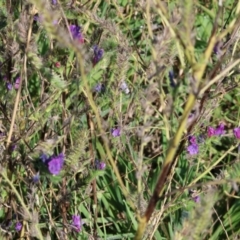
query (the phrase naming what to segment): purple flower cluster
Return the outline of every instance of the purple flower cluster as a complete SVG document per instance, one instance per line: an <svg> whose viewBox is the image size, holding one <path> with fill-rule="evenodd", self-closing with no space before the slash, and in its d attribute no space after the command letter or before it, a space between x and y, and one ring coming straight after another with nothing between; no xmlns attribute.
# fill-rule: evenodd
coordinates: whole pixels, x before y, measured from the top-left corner
<svg viewBox="0 0 240 240"><path fill-rule="evenodd" d="M102 58L104 53L104 50L99 48L96 44L93 48L94 52L93 58L92 62L94 67Z"/></svg>
<svg viewBox="0 0 240 240"><path fill-rule="evenodd" d="M211 127L208 127L207 133L208 137L215 136L220 136L224 134L225 133L224 128L224 124L222 123L216 128L214 128L210 126Z"/></svg>
<svg viewBox="0 0 240 240"><path fill-rule="evenodd" d="M9 81L8 80L5 76L3 79L6 83L6 86L7 90L11 91L13 87L12 83ZM16 89L16 91L19 87L20 83L20 77L17 77L14 84L14 89Z"/></svg>
<svg viewBox="0 0 240 240"><path fill-rule="evenodd" d="M216 127L216 128L209 126L207 130L207 136L209 137L216 136L220 136L224 134L225 132L224 128L225 128L224 124L222 122L221 124ZM190 155L194 155L198 153L199 151L199 149L196 138L194 136L190 136L188 140L189 142L189 146L188 144L187 150ZM237 127L233 129L233 133L235 137L235 138L240 139L240 127ZM198 143L200 143L204 142L204 137L201 135L199 135L198 138Z"/></svg>
<svg viewBox="0 0 240 240"><path fill-rule="evenodd" d="M81 31L81 27L77 25L70 25L69 28L70 31L73 39L77 41L82 44L83 42L84 44L84 40L83 35Z"/></svg>
<svg viewBox="0 0 240 240"><path fill-rule="evenodd" d="M49 172L54 175L58 175L60 172L63 166L64 162L64 155L62 153L57 156L53 156L49 157L45 154L42 154L40 157L40 158L44 164L46 164L48 167Z"/></svg>
<svg viewBox="0 0 240 240"><path fill-rule="evenodd" d="M196 139L197 138L193 136L189 136L188 142L189 140L189 146L188 144L187 150L190 155L194 155L198 154L199 149Z"/></svg>
<svg viewBox="0 0 240 240"><path fill-rule="evenodd" d="M80 216L78 215L73 215L72 218L72 223L71 225L76 232L80 232L83 224Z"/></svg>

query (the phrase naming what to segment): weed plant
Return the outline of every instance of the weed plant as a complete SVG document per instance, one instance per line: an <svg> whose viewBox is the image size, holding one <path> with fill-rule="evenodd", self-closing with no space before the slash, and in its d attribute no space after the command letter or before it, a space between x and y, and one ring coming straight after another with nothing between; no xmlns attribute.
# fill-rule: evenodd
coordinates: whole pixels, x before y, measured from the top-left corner
<svg viewBox="0 0 240 240"><path fill-rule="evenodd" d="M201 0L136 1L116 0L112 1L92 0L79 1L55 0L9 0L0 2L0 190L0 239L64 239L158 239L197 239L201 240L240 239L240 196L239 192L240 172L240 64L240 2L236 0Z"/></svg>

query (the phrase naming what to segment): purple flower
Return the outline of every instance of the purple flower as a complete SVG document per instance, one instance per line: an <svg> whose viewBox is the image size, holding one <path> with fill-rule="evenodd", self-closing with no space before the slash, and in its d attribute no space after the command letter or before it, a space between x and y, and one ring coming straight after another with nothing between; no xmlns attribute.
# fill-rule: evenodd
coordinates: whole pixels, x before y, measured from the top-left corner
<svg viewBox="0 0 240 240"><path fill-rule="evenodd" d="M12 90L12 84L8 82L7 82L6 86L8 91L9 89L9 91Z"/></svg>
<svg viewBox="0 0 240 240"><path fill-rule="evenodd" d="M119 137L121 135L121 131L119 127L111 129L111 133L113 137Z"/></svg>
<svg viewBox="0 0 240 240"><path fill-rule="evenodd" d="M237 139L240 139L240 127L236 127L238 128L234 128L233 131L234 134Z"/></svg>
<svg viewBox="0 0 240 240"><path fill-rule="evenodd" d="M192 144L187 147L187 151L188 151L190 155L194 155L198 153L199 149L197 144Z"/></svg>
<svg viewBox="0 0 240 240"><path fill-rule="evenodd" d="M40 178L39 171L37 174L33 176L32 181L35 183L39 182Z"/></svg>
<svg viewBox="0 0 240 240"><path fill-rule="evenodd" d="M55 156L51 157L51 158L48 162L48 168L50 173L54 175L58 175L60 172L63 166L64 162L64 155L62 153L57 156Z"/></svg>
<svg viewBox="0 0 240 240"><path fill-rule="evenodd" d="M81 27L76 25L70 25L69 28L72 36L74 40L76 40L81 43L84 43L84 39L82 34L81 31Z"/></svg>
<svg viewBox="0 0 240 240"><path fill-rule="evenodd" d="M101 93L101 92L105 90L105 88L103 84L102 83L98 83L94 88L95 92Z"/></svg>
<svg viewBox="0 0 240 240"><path fill-rule="evenodd" d="M99 160L95 160L95 166L97 170L104 170L106 166L106 163L102 161L100 162Z"/></svg>
<svg viewBox="0 0 240 240"><path fill-rule="evenodd" d="M104 170L106 166L106 163L104 162L100 162L98 166L99 171L100 170Z"/></svg>
<svg viewBox="0 0 240 240"><path fill-rule="evenodd" d="M78 215L73 215L72 218L72 224L71 224L74 230L77 232L81 231L81 228L83 224L81 220L81 217Z"/></svg>
<svg viewBox="0 0 240 240"><path fill-rule="evenodd" d="M17 231L21 231L22 227L22 224L19 222L17 222L15 226L15 230Z"/></svg>
<svg viewBox="0 0 240 240"><path fill-rule="evenodd" d="M208 127L207 133L208 137L210 137L214 135L215 135L215 129L212 127Z"/></svg>
<svg viewBox="0 0 240 240"><path fill-rule="evenodd" d="M52 0L52 4L55 5L57 4L57 0Z"/></svg>
<svg viewBox="0 0 240 240"><path fill-rule="evenodd" d="M93 61L92 59L93 65L94 66L102 59L104 52L104 50L97 47L99 46L95 45L93 48L94 52Z"/></svg>
<svg viewBox="0 0 240 240"><path fill-rule="evenodd" d="M16 90L19 88L20 82L20 77L16 78L15 82L14 87Z"/></svg>
<svg viewBox="0 0 240 240"><path fill-rule="evenodd" d="M195 196L191 198L193 199L193 201L197 203L201 202L200 201L200 196Z"/></svg>
<svg viewBox="0 0 240 240"><path fill-rule="evenodd" d="M193 144L197 144L196 139L196 137L194 136L189 136L188 140L189 142L189 143Z"/></svg>
<svg viewBox="0 0 240 240"><path fill-rule="evenodd" d="M208 127L208 137L214 136L218 136L223 135L225 131L224 130L224 125L222 122L216 129L212 127Z"/></svg>
<svg viewBox="0 0 240 240"><path fill-rule="evenodd" d="M224 130L224 124L221 123L215 130L215 134L216 136L223 135L225 131Z"/></svg>

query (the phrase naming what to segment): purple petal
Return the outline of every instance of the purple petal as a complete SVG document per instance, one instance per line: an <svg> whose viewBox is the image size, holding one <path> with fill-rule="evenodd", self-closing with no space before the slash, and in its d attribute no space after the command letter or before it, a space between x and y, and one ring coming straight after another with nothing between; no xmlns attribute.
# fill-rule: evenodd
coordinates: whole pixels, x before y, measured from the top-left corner
<svg viewBox="0 0 240 240"><path fill-rule="evenodd" d="M73 215L72 218L72 226L76 232L82 231L81 230L81 228L83 224L81 220L81 217L78 215Z"/></svg>
<svg viewBox="0 0 240 240"><path fill-rule="evenodd" d="M22 224L19 222L17 222L15 226L15 230L17 231L21 231L22 227Z"/></svg>
<svg viewBox="0 0 240 240"><path fill-rule="evenodd" d="M238 139L240 139L240 127L235 128L233 130L234 136Z"/></svg>
<svg viewBox="0 0 240 240"><path fill-rule="evenodd" d="M121 131L119 127L115 128L114 127L111 131L112 136L115 137L119 137L121 135Z"/></svg>
<svg viewBox="0 0 240 240"><path fill-rule="evenodd" d="M14 87L16 90L19 88L20 82L20 77L16 78L15 82Z"/></svg>
<svg viewBox="0 0 240 240"><path fill-rule="evenodd" d="M214 135L215 135L215 129L212 127L208 127L207 133L208 137L210 137Z"/></svg>
<svg viewBox="0 0 240 240"><path fill-rule="evenodd" d="M196 144L197 142L196 141L196 137L194 136L189 136L188 141L192 144Z"/></svg>
<svg viewBox="0 0 240 240"><path fill-rule="evenodd" d="M225 131L224 130L224 124L220 124L215 130L215 134L216 136L223 135Z"/></svg>
<svg viewBox="0 0 240 240"><path fill-rule="evenodd" d="M58 175L60 172L63 166L64 162L64 155L62 154L57 155L59 156L52 157L50 161L48 163L48 168L50 173L54 175Z"/></svg>
<svg viewBox="0 0 240 240"><path fill-rule="evenodd" d="M188 151L190 155L194 155L198 153L199 149L198 150L198 145L196 144L192 144L187 147L187 151Z"/></svg>
<svg viewBox="0 0 240 240"><path fill-rule="evenodd" d="M192 198L194 202L199 203L200 201L200 196L196 196Z"/></svg>
<svg viewBox="0 0 240 240"><path fill-rule="evenodd" d="M70 25L69 28L72 36L74 40L76 40L80 42L81 43L85 42L84 41L83 35L82 35L81 31L81 27L76 25Z"/></svg>

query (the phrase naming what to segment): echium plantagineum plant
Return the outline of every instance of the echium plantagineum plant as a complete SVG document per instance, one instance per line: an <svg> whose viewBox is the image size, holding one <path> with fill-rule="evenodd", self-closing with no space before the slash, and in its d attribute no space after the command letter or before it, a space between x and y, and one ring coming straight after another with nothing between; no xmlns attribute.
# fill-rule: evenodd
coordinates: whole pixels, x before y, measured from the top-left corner
<svg viewBox="0 0 240 240"><path fill-rule="evenodd" d="M0 2L0 46L1 50L0 115L0 177L1 181L0 216L0 237L11 239L133 239L137 240L144 239L239 239L239 184L240 166L238 162L240 145L239 108L239 25L240 3L232 0L224 1L140 1L135 4L127 4L123 1L101 1L84 1L31 0L27 1L8 1L5 5ZM187 212L187 217L179 219L183 212Z"/></svg>

